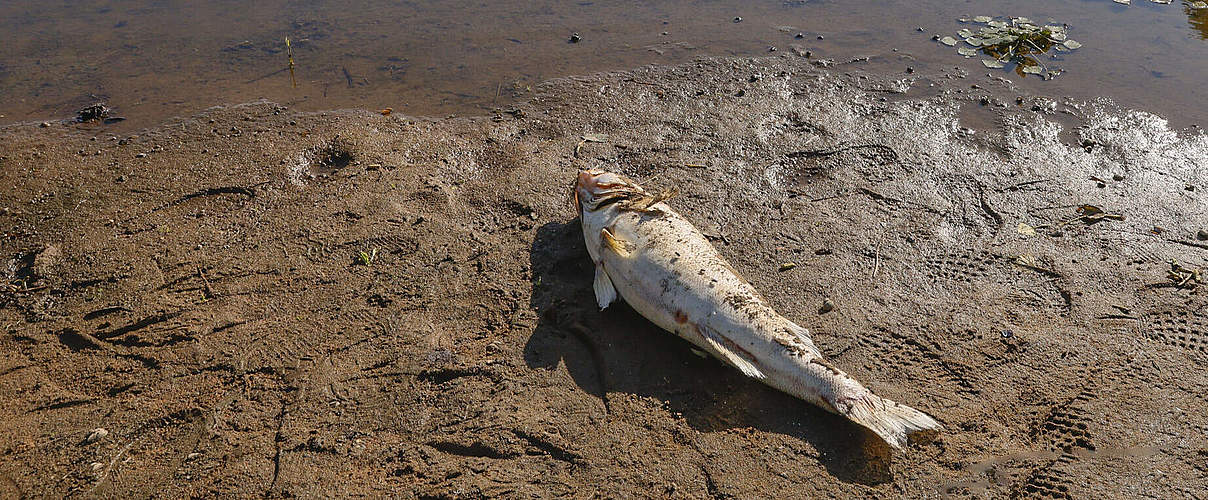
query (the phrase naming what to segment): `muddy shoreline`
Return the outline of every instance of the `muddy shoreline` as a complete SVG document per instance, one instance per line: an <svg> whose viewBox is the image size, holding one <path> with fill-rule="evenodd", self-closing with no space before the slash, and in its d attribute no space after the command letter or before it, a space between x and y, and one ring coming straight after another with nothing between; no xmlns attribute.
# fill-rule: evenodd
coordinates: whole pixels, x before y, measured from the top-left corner
<svg viewBox="0 0 1208 500"><path fill-rule="evenodd" d="M758 59L703 59L683 65L560 79L535 86L533 99L483 118L429 119L362 111L298 112L267 101L220 107L121 137L89 124L13 125L0 130L0 292L0 415L0 496L338 496L400 494L426 498L567 496L704 498L717 497L1191 497L1208 490L1205 456L1208 326L1203 285L1188 276L1208 263L1208 203L1208 139L1198 130L1174 131L1152 114L1026 94L1000 79L949 73L872 75L841 61L815 64L789 56ZM809 328L824 355L881 395L924 410L944 423L947 431L898 455L855 426L696 355L623 305L598 312L592 298L590 266L567 188L579 168L616 168L651 187L678 186L684 194L672 201L783 314ZM587 133L608 135L604 142L582 141Z"/></svg>

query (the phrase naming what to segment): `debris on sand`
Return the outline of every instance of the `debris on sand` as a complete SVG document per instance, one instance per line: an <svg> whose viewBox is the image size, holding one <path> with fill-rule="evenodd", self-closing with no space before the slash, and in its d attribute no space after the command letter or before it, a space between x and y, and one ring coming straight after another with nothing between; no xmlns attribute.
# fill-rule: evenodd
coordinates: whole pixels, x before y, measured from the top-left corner
<svg viewBox="0 0 1208 500"><path fill-rule="evenodd" d="M108 118L113 109L108 107L102 102L98 102L80 109L77 113L76 120L81 123L100 121Z"/></svg>
<svg viewBox="0 0 1208 500"><path fill-rule="evenodd" d="M1183 266L1176 260L1172 259L1168 261L1170 268L1167 274L1167 278L1178 288L1193 289L1199 285L1204 283L1202 276L1203 269L1199 268L1192 269Z"/></svg>

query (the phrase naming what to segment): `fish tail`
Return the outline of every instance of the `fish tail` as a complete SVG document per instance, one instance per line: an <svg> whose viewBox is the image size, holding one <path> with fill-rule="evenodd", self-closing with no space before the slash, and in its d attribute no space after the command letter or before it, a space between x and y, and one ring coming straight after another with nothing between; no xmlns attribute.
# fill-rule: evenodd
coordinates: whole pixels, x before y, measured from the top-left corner
<svg viewBox="0 0 1208 500"><path fill-rule="evenodd" d="M922 431L937 431L942 428L941 424L927 414L908 406L878 396L865 389L864 394L857 398L839 398L835 405L839 412L858 424L871 430L894 448L901 449L906 446L909 434Z"/></svg>

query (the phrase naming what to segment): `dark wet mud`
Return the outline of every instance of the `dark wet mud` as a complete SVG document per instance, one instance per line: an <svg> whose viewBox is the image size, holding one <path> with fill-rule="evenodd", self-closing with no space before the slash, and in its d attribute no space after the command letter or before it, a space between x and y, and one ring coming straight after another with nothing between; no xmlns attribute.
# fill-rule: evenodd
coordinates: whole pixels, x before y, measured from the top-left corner
<svg viewBox="0 0 1208 500"><path fill-rule="evenodd" d="M1199 270L1208 265L1206 136L1170 130L1162 118L1101 103L1047 99L993 78L964 77L960 70L877 77L841 59L815 65L789 54L767 59L721 59L535 84L531 100L480 118L432 120L370 111L304 112L267 102L221 107L133 134L111 135L85 124L14 125L0 131L0 294L0 496L385 496L440 498L513 497L732 497L1195 498L1207 490L1208 314ZM590 266L567 190L578 168L615 168L652 187L677 186L683 194L672 201L783 314L808 327L829 359L880 394L935 415L946 431L896 454L858 427L695 354L621 304L599 312L592 296ZM604 142L583 142L586 133L608 135Z"/></svg>

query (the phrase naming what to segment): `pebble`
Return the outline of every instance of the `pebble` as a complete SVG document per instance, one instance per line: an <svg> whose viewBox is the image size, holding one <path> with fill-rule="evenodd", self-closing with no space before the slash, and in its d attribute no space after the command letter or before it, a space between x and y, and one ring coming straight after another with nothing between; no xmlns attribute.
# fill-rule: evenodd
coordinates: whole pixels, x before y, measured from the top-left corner
<svg viewBox="0 0 1208 500"><path fill-rule="evenodd" d="M51 126L52 125L48 122L41 122L39 126L42 128L47 128Z"/></svg>
<svg viewBox="0 0 1208 500"><path fill-rule="evenodd" d="M577 43L581 41L581 37L578 33L574 33L570 36L569 41L571 43Z"/></svg>
<svg viewBox="0 0 1208 500"><path fill-rule="evenodd" d="M819 310L819 314L825 314L832 311L835 307L832 301L828 298L824 298Z"/></svg>
<svg viewBox="0 0 1208 500"><path fill-rule="evenodd" d="M146 154L144 153L139 153L134 156L137 158L142 158L146 157Z"/></svg>
<svg viewBox="0 0 1208 500"><path fill-rule="evenodd" d="M1208 230L1204 230L1200 229L1196 234L1196 238L1201 241L1208 241Z"/></svg>
<svg viewBox="0 0 1208 500"><path fill-rule="evenodd" d="M91 431L87 436L85 440L86 444L94 443L103 439L109 435L109 431L103 428L96 428Z"/></svg>
<svg viewBox="0 0 1208 500"><path fill-rule="evenodd" d="M735 17L733 20L734 23L739 23L743 21L743 18L741 17Z"/></svg>
<svg viewBox="0 0 1208 500"><path fill-rule="evenodd" d="M797 39L802 39L804 38L804 34L802 33L798 33L793 37Z"/></svg>

